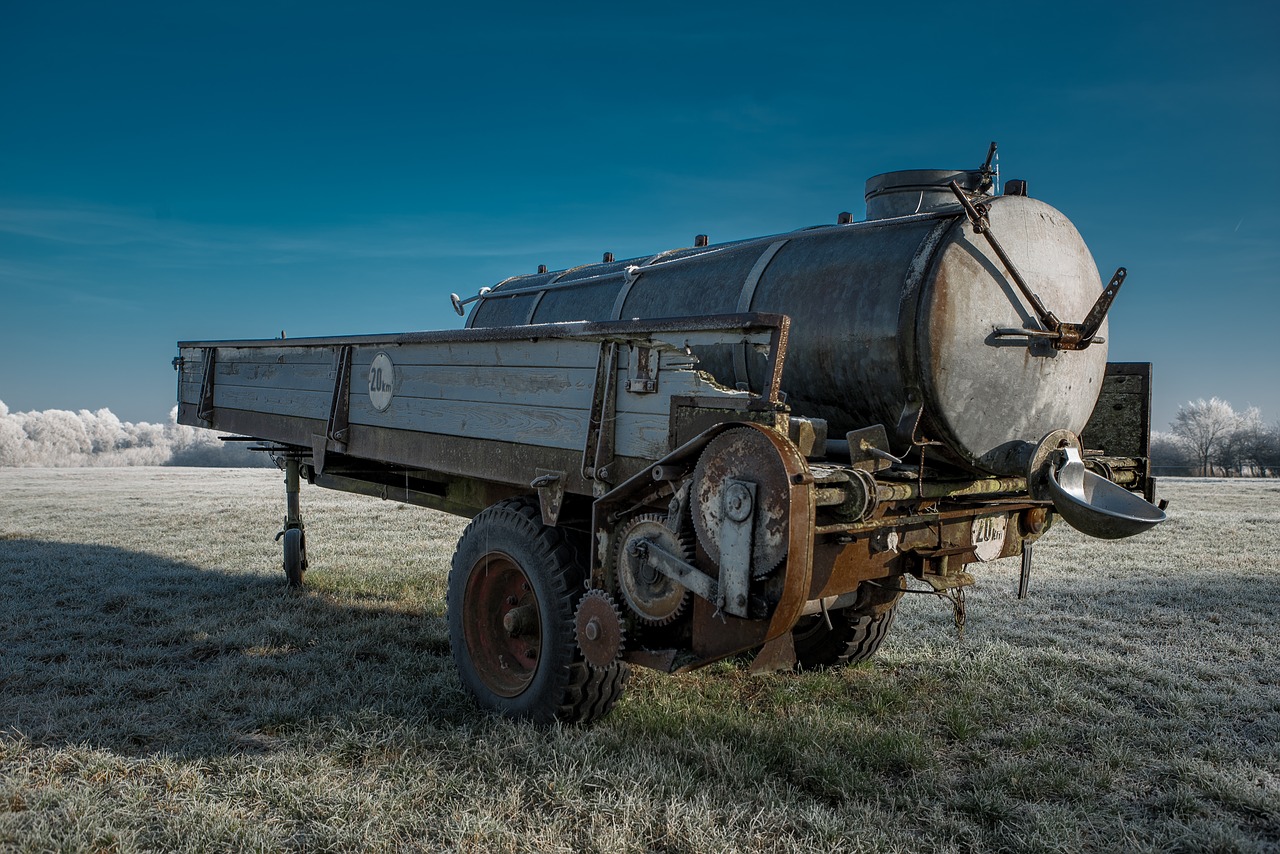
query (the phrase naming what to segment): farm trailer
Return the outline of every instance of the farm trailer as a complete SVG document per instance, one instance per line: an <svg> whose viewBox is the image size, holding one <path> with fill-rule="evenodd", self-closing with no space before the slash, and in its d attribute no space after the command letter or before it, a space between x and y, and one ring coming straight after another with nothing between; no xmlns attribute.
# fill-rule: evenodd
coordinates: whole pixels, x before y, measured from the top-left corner
<svg viewBox="0 0 1280 854"><path fill-rule="evenodd" d="M486 710L538 721L590 721L608 712L622 693L631 664L677 673L751 650L756 669L826 666L864 660L877 652L911 577L954 602L959 622L971 565L1021 555L1020 595L1025 595L1034 544L1058 515L1094 537L1127 537L1163 520L1148 461L1150 365L1105 362L1106 313L1126 273L1120 269L1104 289L1087 249L1067 219L1012 181L996 196L990 160L980 170L893 172L868 181L868 219L717 246L705 242L645 258L514 277L454 306L475 302L465 330L329 338L179 342L178 421L259 439L286 473L283 565L289 584L301 585L308 562L299 495L301 481L472 517L452 559L446 608L453 654L461 682ZM1028 283L1029 278L1063 316L1083 316L1081 323L1064 322Z"/></svg>

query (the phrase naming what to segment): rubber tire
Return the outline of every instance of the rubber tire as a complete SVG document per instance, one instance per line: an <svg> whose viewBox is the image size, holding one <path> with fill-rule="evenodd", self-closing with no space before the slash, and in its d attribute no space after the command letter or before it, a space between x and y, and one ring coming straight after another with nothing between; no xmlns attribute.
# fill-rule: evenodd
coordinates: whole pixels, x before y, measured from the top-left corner
<svg viewBox="0 0 1280 854"><path fill-rule="evenodd" d="M893 623L896 613L896 603L881 613L859 613L853 608L830 611L831 629L827 628L822 614L806 617L792 630L798 664L801 669L815 669L859 663L868 660L876 654Z"/></svg>
<svg viewBox="0 0 1280 854"><path fill-rule="evenodd" d="M283 566L288 586L292 588L300 588L304 585L305 559L305 553L303 531L296 528L285 530L283 538Z"/></svg>
<svg viewBox="0 0 1280 854"><path fill-rule="evenodd" d="M593 669L582 656L574 638L574 612L584 590L585 571L575 543L564 529L543 525L537 499L524 497L505 500L484 510L471 521L458 542L448 580L447 615L452 652L460 681L480 707L508 718L525 720L544 725L556 722L587 724L608 714L621 696L630 673L627 663L617 660L604 669ZM464 595L471 575L485 555L498 552L514 561L526 577L538 606L541 644L537 663L527 685L514 696L504 696L487 683L473 661L466 641L464 621L469 611Z"/></svg>

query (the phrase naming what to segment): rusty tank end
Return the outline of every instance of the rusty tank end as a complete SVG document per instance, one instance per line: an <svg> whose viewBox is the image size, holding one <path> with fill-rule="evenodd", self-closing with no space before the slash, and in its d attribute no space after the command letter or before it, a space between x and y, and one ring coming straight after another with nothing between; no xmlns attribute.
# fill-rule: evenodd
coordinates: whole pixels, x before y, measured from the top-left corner
<svg viewBox="0 0 1280 854"><path fill-rule="evenodd" d="M467 321L470 328L572 320L641 319L756 311L790 315L793 327L782 387L795 414L825 419L833 436L877 424L885 425L897 454L925 441L932 460L997 475L1025 474L1026 448L1059 428L1079 434L1093 409L1106 367L1105 314L1090 340L1080 349L1057 349L1039 308L1063 320L1083 319L1104 291L1093 258L1071 221L1049 204L1021 195L988 196L984 172L916 170L876 176L866 183L870 218L719 245L671 250L646 257L512 278L481 294ZM763 356L745 350L724 348L698 354L715 377L759 389L765 368ZM1043 304L1019 288L1018 272ZM984 230L998 239L1003 259ZM968 213L977 204L981 222Z"/></svg>

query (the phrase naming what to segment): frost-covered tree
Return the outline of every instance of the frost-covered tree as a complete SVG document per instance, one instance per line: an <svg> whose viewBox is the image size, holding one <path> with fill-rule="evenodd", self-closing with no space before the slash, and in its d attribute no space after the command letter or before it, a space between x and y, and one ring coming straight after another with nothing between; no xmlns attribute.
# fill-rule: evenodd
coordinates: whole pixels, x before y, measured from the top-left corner
<svg viewBox="0 0 1280 854"><path fill-rule="evenodd" d="M1224 444L1239 423L1240 417L1226 401L1214 397L1209 400L1199 399L1180 406L1171 425L1173 433L1188 443L1195 455L1201 474L1207 476L1212 475L1214 466L1222 452Z"/></svg>
<svg viewBox="0 0 1280 854"><path fill-rule="evenodd" d="M221 433L176 423L176 406L172 409L167 423L123 422L108 409L71 411L53 409L41 411L14 412L0 399L0 467L32 467L160 465L209 466L269 466L267 455L252 452L242 443L225 443L220 440Z"/></svg>
<svg viewBox="0 0 1280 854"><path fill-rule="evenodd" d="M1238 476L1254 473L1258 466L1263 437L1265 432L1260 411L1254 406L1241 413L1237 413L1236 422L1221 441L1218 461L1228 475L1234 472Z"/></svg>
<svg viewBox="0 0 1280 854"><path fill-rule="evenodd" d="M1176 476L1190 476L1196 474L1197 460L1193 450L1188 443L1178 436L1172 433L1157 431L1152 431L1149 452L1151 463L1157 475Z"/></svg>
<svg viewBox="0 0 1280 854"><path fill-rule="evenodd" d="M1256 439L1253 456L1257 474L1266 477L1275 477L1280 476L1280 421L1276 421L1268 428L1260 432Z"/></svg>

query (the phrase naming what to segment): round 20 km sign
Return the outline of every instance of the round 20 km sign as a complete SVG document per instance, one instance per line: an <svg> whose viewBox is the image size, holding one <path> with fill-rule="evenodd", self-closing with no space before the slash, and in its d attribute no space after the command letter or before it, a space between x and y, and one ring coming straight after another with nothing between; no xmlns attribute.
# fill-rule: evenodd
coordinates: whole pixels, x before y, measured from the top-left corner
<svg viewBox="0 0 1280 854"><path fill-rule="evenodd" d="M394 389L394 366L389 356L384 352L378 352L374 359L369 370L369 398L374 408L379 411L385 411L389 406L393 397Z"/></svg>

